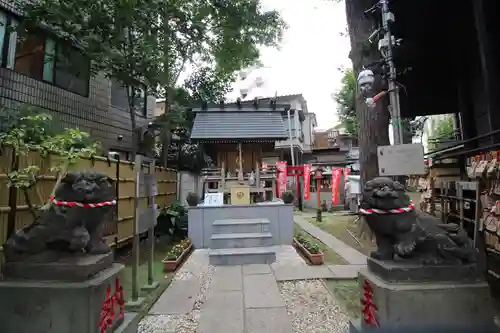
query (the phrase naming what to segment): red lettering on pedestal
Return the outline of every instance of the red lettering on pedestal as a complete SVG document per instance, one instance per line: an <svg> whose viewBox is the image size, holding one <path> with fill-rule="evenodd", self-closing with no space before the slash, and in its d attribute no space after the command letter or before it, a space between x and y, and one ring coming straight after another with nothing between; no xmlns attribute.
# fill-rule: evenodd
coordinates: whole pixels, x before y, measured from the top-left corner
<svg viewBox="0 0 500 333"><path fill-rule="evenodd" d="M373 301L373 289L369 282L365 280L363 284L363 299L361 300L361 304L363 308L362 311L363 319L366 326L372 327L379 328L379 324L377 318L376 319L377 313L377 307Z"/></svg>
<svg viewBox="0 0 500 333"><path fill-rule="evenodd" d="M102 307L100 313L100 318L98 326L100 333L107 333L109 328L110 330L113 326L113 321L116 319L122 319L124 316L124 307L125 301L124 299L123 288L120 283L119 279L116 279L114 285L114 291L112 295L111 290L111 285L108 286L106 290L106 296ZM116 310L118 310L118 314L116 314Z"/></svg>
<svg viewBox="0 0 500 333"><path fill-rule="evenodd" d="M115 279L115 302L119 309L118 316L119 319L123 319L124 315L124 311L125 301L124 295L123 288L120 283L119 279Z"/></svg>

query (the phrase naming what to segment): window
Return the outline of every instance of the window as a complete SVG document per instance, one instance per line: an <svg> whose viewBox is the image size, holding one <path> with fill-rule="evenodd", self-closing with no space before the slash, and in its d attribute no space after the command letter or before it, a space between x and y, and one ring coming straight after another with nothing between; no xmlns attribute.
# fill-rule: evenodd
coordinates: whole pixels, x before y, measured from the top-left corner
<svg viewBox="0 0 500 333"><path fill-rule="evenodd" d="M6 34L7 26L7 17L5 13L0 11L0 53L4 48L4 42ZM0 57L0 65L2 65L3 61L3 57L1 56Z"/></svg>
<svg viewBox="0 0 500 333"><path fill-rule="evenodd" d="M50 53L55 54L49 48L50 43L46 43L47 49L48 61L46 67L48 73L52 68L54 73L52 82L57 86L64 89L84 96L88 96L90 71L90 62L78 49L71 47L62 47L59 45L56 46L55 59L51 61ZM50 73L46 76L49 77Z"/></svg>
<svg viewBox="0 0 500 333"><path fill-rule="evenodd" d="M14 63L13 70L17 72L38 80L42 80L42 74L44 63L44 38L36 35L20 34L18 32L14 55Z"/></svg>
<svg viewBox="0 0 500 333"><path fill-rule="evenodd" d="M4 50L5 67L32 78L50 83L61 88L83 96L88 96L90 73L90 61L77 49L71 46L60 45L53 40L40 34L27 33L15 30L17 23L14 19L10 18L9 25L13 28L8 34L8 40L5 30L9 19L4 13L0 12L0 47L5 44L1 50Z"/></svg>
<svg viewBox="0 0 500 333"><path fill-rule="evenodd" d="M131 96L133 100L132 103L133 103L136 114L145 117L147 116L147 105L146 86L140 87L129 87L129 96ZM111 93L111 104L116 107L126 110L130 109L129 108L129 104L127 92L126 88L115 80L112 80Z"/></svg>
<svg viewBox="0 0 500 333"><path fill-rule="evenodd" d="M146 117L147 115L147 104L146 87L144 86L142 87L130 87L130 96L132 97L133 101L134 108L136 113L142 116Z"/></svg>

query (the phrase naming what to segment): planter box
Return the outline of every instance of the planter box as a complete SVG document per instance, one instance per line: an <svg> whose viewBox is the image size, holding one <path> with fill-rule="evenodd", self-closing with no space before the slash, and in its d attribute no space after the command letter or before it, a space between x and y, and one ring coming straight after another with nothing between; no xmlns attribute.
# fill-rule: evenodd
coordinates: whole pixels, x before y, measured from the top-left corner
<svg viewBox="0 0 500 333"><path fill-rule="evenodd" d="M324 262L324 253L320 252L316 254L312 254L298 241L297 241L295 237L293 240L293 244L295 248L299 250L311 263L313 265L322 265Z"/></svg>
<svg viewBox="0 0 500 333"><path fill-rule="evenodd" d="M185 249L179 257L175 260L167 260L165 259L162 261L164 266L164 272L172 272L176 270L177 268L189 254L193 246L192 242L187 249Z"/></svg>

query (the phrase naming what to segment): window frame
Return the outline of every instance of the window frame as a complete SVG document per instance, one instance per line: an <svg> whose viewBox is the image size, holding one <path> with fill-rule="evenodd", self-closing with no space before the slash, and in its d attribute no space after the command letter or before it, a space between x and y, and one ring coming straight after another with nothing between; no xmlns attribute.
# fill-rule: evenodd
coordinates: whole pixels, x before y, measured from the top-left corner
<svg viewBox="0 0 500 333"><path fill-rule="evenodd" d="M0 53L1 51L0 58L0 67L2 67L5 61L4 57L3 57L5 45L8 44L6 41L8 42L8 39L7 28L9 24L9 18L6 12L0 10Z"/></svg>
<svg viewBox="0 0 500 333"><path fill-rule="evenodd" d="M147 87L146 85L141 83L141 84L127 87L130 88L129 94L132 94L132 90L135 88L136 89L141 89L144 93L143 101L144 103L142 110L135 110L135 114L142 117L147 118L147 102L148 98L147 91ZM137 86L143 86L139 88Z"/></svg>
<svg viewBox="0 0 500 333"><path fill-rule="evenodd" d="M135 110L135 115L145 119L149 118L148 117L148 101L147 86L141 83L134 86L129 86L128 89L115 79L111 79L110 104L113 107L125 111L129 112L130 106L130 102L129 104L128 98L132 93L130 89L134 89L134 87L141 86L140 89L144 91L144 107ZM127 99L125 104L118 103L114 103L115 101L115 93L117 93L120 101L125 96Z"/></svg>
<svg viewBox="0 0 500 333"><path fill-rule="evenodd" d="M15 59L17 47L18 33L16 30L7 31L7 27L17 26L19 24L19 20L17 16L5 10L0 9L0 19L5 17L6 25L4 29L0 25L0 68L4 68L15 72L19 75L25 76L37 81L43 82L82 97L89 97L90 90L91 68L91 61L83 55L83 56L88 62L88 71L86 79L85 77L86 88L83 94L68 89L63 86L56 83L56 69L57 49L62 46L56 39L52 38L42 31L41 36L44 42L43 52L44 56L44 61L41 70L41 79L35 78L25 74L15 71ZM48 56L47 49L47 44L53 43L53 52L51 61L46 61ZM74 46L71 46L72 50L79 52L78 48Z"/></svg>
<svg viewBox="0 0 500 333"><path fill-rule="evenodd" d="M56 65L59 51L62 45L55 40L48 37L46 37L45 48L48 40L52 40L54 44L53 58L51 63L52 69L52 81L47 81L43 80L43 81L53 85L61 89L68 91L77 95L85 97L89 97L90 87L91 70L91 66L90 59L86 58L83 54L81 55L86 59L87 65L87 74L85 80L86 83L84 95L79 93L68 89L62 86L56 82L57 78L57 67ZM78 48L74 46L70 46L71 50L77 52L81 53L81 52ZM44 53L46 56L46 49L44 49Z"/></svg>

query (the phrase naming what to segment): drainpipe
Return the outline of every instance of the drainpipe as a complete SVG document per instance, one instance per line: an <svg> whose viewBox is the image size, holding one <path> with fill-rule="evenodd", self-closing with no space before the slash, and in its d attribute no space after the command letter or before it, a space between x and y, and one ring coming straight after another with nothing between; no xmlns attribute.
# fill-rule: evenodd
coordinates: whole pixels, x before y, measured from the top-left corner
<svg viewBox="0 0 500 333"><path fill-rule="evenodd" d="M291 160L292 166L295 166L295 161L293 144L292 139L292 131L291 112L289 108L287 111L288 124L289 130L290 152L291 152Z"/></svg>

